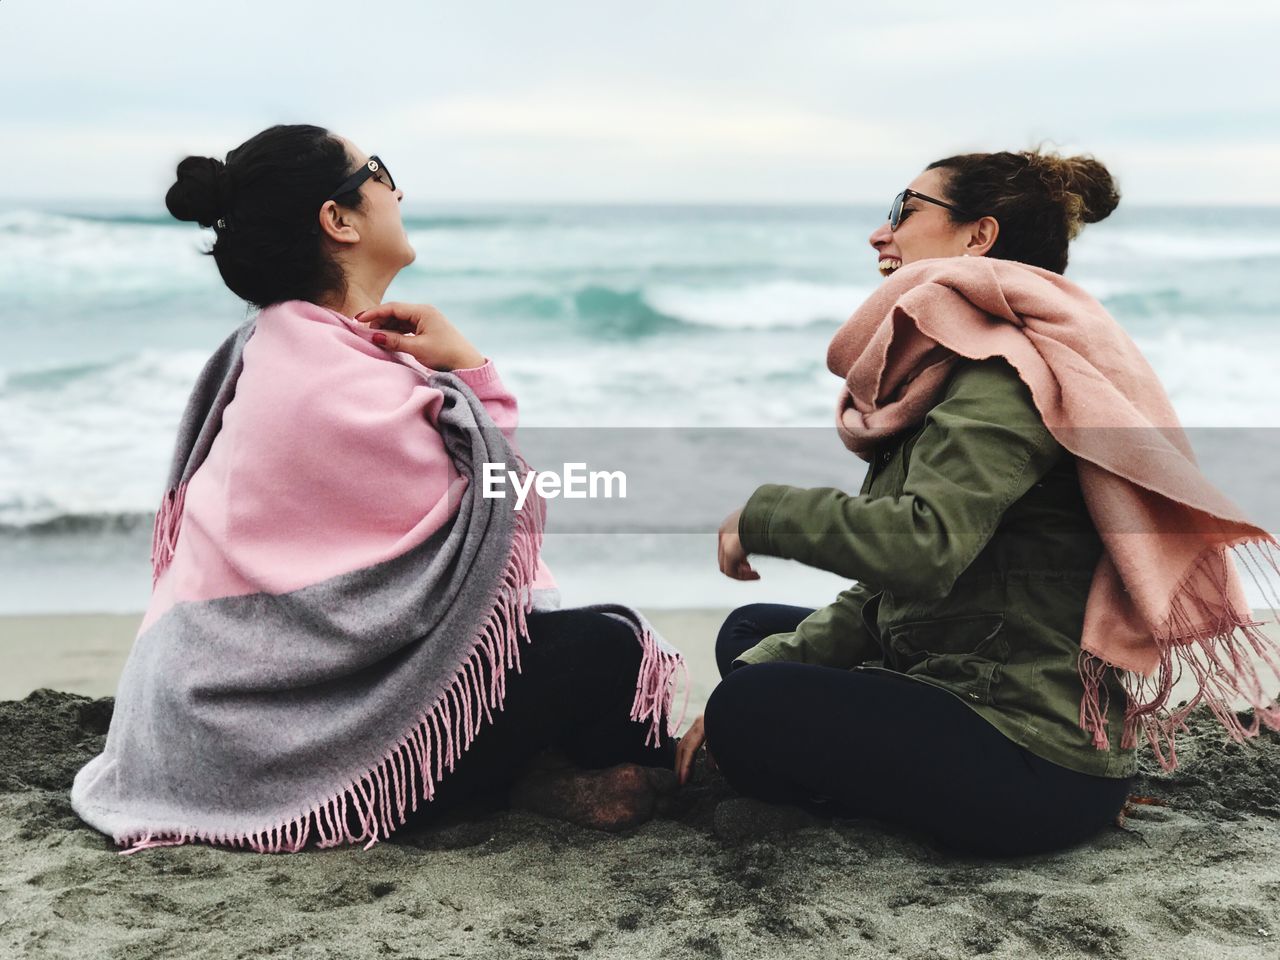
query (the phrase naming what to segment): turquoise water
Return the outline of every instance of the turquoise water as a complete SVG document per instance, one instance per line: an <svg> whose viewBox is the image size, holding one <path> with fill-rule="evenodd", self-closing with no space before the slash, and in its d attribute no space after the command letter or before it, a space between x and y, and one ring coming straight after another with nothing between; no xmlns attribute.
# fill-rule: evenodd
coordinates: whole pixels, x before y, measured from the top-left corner
<svg viewBox="0 0 1280 960"><path fill-rule="evenodd" d="M824 367L826 345L838 325L879 281L867 236L883 219L883 210L865 208L625 207L407 210L406 227L418 255L387 296L439 305L498 365L519 398L525 427L828 427L837 383ZM176 423L192 381L210 350L248 314L222 286L211 259L198 253L212 234L161 216L85 207L58 211L0 210L0 564L0 609L137 609L145 602L149 515L160 492ZM1126 209L1083 231L1067 275L1100 298L1150 358L1186 425L1207 428L1276 426L1280 405L1280 209ZM551 544L569 600L623 598L645 603L724 603L749 594L705 568L705 537L631 539L565 536ZM775 579L789 596L821 603L832 583L778 568Z"/></svg>

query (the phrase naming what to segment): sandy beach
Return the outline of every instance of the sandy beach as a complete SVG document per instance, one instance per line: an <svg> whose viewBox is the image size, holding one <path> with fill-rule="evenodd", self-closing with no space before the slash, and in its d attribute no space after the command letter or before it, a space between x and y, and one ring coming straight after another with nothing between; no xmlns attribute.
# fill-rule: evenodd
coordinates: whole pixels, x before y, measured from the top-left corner
<svg viewBox="0 0 1280 960"><path fill-rule="evenodd" d="M108 839L80 823L66 795L75 771L102 747L116 678L133 638L137 616L0 617L0 645L7 665L0 683L0 955L7 957L665 957L1102 957L1275 958L1280 947L1280 736L1269 732L1244 746L1224 745L1221 729L1200 715L1178 747L1182 765L1171 777L1147 763L1135 793L1156 802L1132 804L1125 821L1082 847L1052 855L993 861L946 856L920 837L865 821L817 821L798 811L737 798L707 769L656 819L628 833L611 836L516 811L491 810L420 833L402 833L374 847L270 856L191 846L119 856ZM687 653L694 677L689 717L700 707L715 680L710 645L724 611L648 611L656 626Z"/></svg>

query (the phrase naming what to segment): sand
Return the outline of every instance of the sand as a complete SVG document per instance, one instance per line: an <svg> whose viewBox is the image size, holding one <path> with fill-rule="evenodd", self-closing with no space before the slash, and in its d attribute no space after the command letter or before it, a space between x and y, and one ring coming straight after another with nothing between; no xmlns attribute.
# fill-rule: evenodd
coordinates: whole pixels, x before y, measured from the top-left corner
<svg viewBox="0 0 1280 960"><path fill-rule="evenodd" d="M1280 735L1269 733L1243 746L1223 745L1221 729L1199 716L1179 748L1183 766L1170 778L1147 766L1135 792L1161 802L1132 806L1126 823L1069 852L1008 860L965 859L941 853L919 836L866 821L818 821L798 811L736 798L715 774L701 767L695 781L662 816L624 835L603 834L517 811L491 810L417 834L402 833L375 847L269 856L192 845L119 856L109 840L79 822L66 796L74 772L100 749L110 716L114 677L97 675L86 663L119 664L133 634L128 619L0 618L0 638L7 658L6 691L29 684L0 705L0 956L27 957L731 957L1095 957L1280 958ZM705 695L709 638L719 611L656 612L659 627L692 654L704 681L692 694L695 709ZM36 676L83 691L28 690Z"/></svg>

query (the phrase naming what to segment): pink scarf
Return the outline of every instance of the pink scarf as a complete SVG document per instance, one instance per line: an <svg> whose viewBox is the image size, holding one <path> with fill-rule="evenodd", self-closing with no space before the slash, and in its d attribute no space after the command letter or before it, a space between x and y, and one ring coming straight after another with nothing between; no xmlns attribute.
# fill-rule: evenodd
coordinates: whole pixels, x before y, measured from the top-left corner
<svg viewBox="0 0 1280 960"><path fill-rule="evenodd" d="M837 428L847 448L866 460L877 442L921 422L938 397L957 358L1003 357L1018 371L1049 431L1076 459L1085 503L1106 547L1091 584L1081 642L1080 672L1085 686L1079 725L1092 733L1096 748L1107 749L1104 670L1117 671L1130 697L1121 747L1133 747L1141 725L1163 768L1176 767L1174 734L1202 699L1236 741L1257 734L1260 722L1280 730L1280 705L1262 689L1259 660L1280 678L1280 652L1252 617L1231 557L1241 561L1261 586L1263 565L1277 569L1274 539L1204 478L1164 389L1133 341L1095 299L1059 274L1014 262L979 257L922 260L899 269L842 325L829 346L828 369L846 379L838 405ZM1171 689L1185 668L1194 676L1199 690L1184 707L1169 707ZM1254 709L1253 723L1245 729L1233 709L1234 697L1243 697Z"/></svg>

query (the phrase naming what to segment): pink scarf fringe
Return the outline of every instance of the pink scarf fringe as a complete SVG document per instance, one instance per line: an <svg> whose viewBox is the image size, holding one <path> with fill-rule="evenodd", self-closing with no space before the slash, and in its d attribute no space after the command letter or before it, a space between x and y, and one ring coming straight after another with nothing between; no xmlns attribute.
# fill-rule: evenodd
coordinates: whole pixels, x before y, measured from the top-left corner
<svg viewBox="0 0 1280 960"><path fill-rule="evenodd" d="M153 588L171 564L176 549L185 503L187 484L182 482L177 488L167 491L163 498L154 520L151 559L153 570Z"/></svg>
<svg viewBox="0 0 1280 960"><path fill-rule="evenodd" d="M1176 733L1187 731L1186 718L1203 701L1236 743L1257 735L1262 725L1280 731L1280 654L1274 641L1262 634L1263 621L1237 619L1228 600L1229 562L1225 551L1208 551L1198 562L1175 594L1165 628L1155 638L1160 657L1158 668L1150 677L1132 671L1115 669L1096 655L1082 650L1078 665L1084 688L1079 722L1099 749L1109 749L1105 717L1110 696L1103 680L1108 669L1116 670L1128 698L1120 747L1136 747L1140 728L1164 771L1177 768ZM1267 587L1266 566L1280 575L1272 541L1244 541L1231 548L1267 601L1274 622L1280 625L1280 599ZM1196 691L1190 701L1171 707L1168 700L1186 671L1194 678ZM1211 582L1221 600L1217 605L1207 602L1190 584ZM1232 704L1240 697L1253 709L1252 723L1245 727ZM1277 681L1277 691L1270 694L1264 689L1259 665L1264 663ZM1194 623L1212 623L1207 629L1195 630Z"/></svg>

